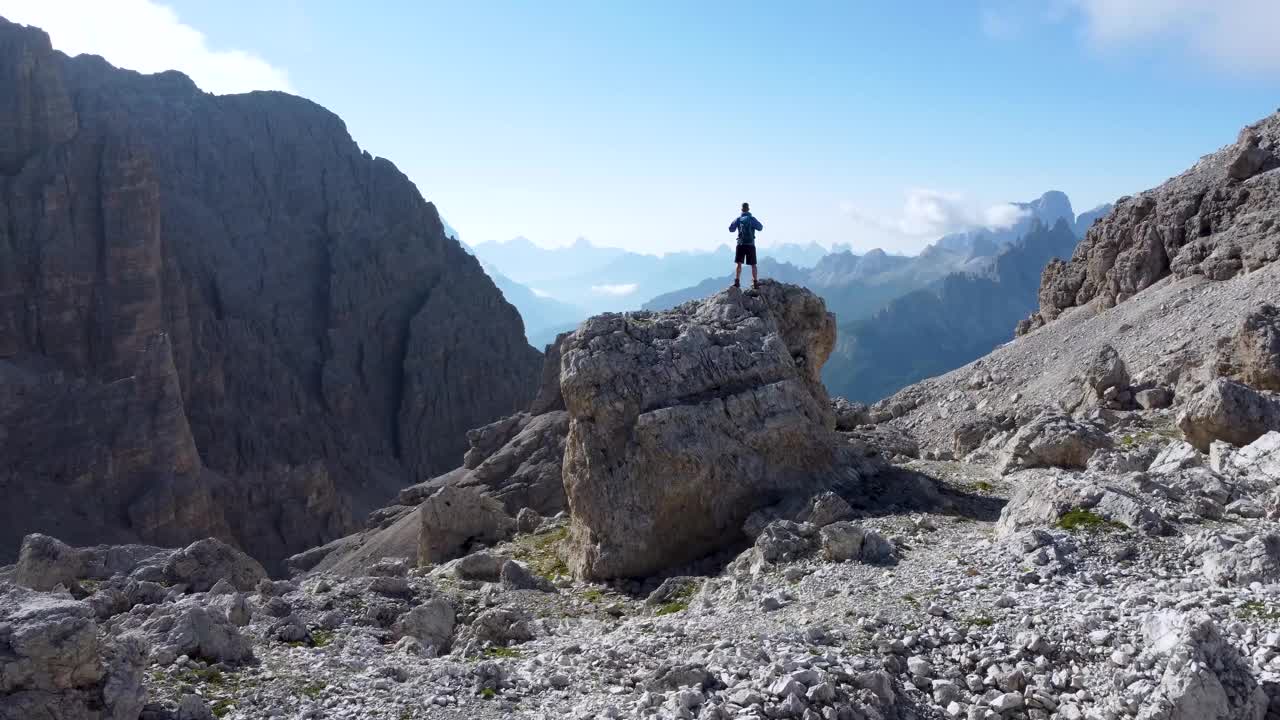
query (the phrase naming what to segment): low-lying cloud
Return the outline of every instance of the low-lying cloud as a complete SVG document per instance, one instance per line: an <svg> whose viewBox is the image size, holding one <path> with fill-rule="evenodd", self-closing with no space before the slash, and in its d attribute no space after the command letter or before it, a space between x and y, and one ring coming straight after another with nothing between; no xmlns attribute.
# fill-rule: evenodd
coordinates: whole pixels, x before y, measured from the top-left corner
<svg viewBox="0 0 1280 720"><path fill-rule="evenodd" d="M1174 47L1182 46L1232 69L1268 72L1280 72L1280 44L1275 37L1280 24L1280 3L1275 0L1069 0L1083 16L1091 38L1102 46L1122 48L1136 42L1155 42Z"/></svg>
<svg viewBox="0 0 1280 720"><path fill-rule="evenodd" d="M927 189L914 189L909 191L900 212L890 215L869 213L849 204L844 205L844 211L857 225L908 240L932 240L947 234L982 227L994 229L1004 229L1012 226L1025 217L1028 211L1008 203L985 205L973 202L961 194Z"/></svg>
<svg viewBox="0 0 1280 720"><path fill-rule="evenodd" d="M5 17L14 22L37 26L49 33L54 47L70 55L97 54L115 65L145 73L178 70L188 75L201 89L214 94L227 94L261 90L292 91L287 73L251 52L238 49L212 49L200 31L182 22L171 8L150 0L6 0L1 8Z"/></svg>
<svg viewBox="0 0 1280 720"><path fill-rule="evenodd" d="M606 296L619 297L632 294L638 290L638 284L634 283L628 283L626 284L614 284L594 285L590 288L593 293Z"/></svg>

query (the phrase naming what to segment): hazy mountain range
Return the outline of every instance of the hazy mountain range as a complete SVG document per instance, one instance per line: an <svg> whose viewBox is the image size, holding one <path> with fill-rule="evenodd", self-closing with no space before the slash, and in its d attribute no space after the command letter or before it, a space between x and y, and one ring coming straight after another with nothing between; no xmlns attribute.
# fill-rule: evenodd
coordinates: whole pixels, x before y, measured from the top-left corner
<svg viewBox="0 0 1280 720"><path fill-rule="evenodd" d="M877 249L860 254L839 243L829 249L816 242L761 247L761 276L808 287L821 295L840 322L840 342L824 373L832 392L858 400L875 400L911 382L962 364L1009 338L1016 321L1034 308L1040 271L1052 256L1067 257L1088 226L1110 208L1105 206L1076 215L1066 194L1051 190L1031 201L1014 203L1024 215L1008 228L979 228L943 236L916 256L896 255ZM530 343L540 348L590 315L601 312L669 308L722 290L732 279L731 247L725 244L713 251L690 251L657 256L598 246L582 238L567 247L545 249L522 237L508 241L482 243L471 248L506 298L521 311ZM906 345L933 341L937 346L924 364L900 361Z"/></svg>

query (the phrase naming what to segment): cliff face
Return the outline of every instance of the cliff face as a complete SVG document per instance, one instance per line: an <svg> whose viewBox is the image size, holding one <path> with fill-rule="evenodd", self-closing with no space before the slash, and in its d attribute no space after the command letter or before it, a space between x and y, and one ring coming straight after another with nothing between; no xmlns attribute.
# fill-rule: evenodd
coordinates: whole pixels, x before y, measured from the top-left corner
<svg viewBox="0 0 1280 720"><path fill-rule="evenodd" d="M1066 309L1095 302L1101 308L1113 307L1169 275L1184 278L1195 274L1217 282L1256 270L1280 258L1280 215L1276 210L1280 184L1280 112L1242 129L1235 143L1206 156L1188 171L1149 191L1117 201L1114 208L1091 227L1069 262L1054 261L1044 269L1039 296L1040 310L1018 326L1019 335L1052 322Z"/></svg>
<svg viewBox="0 0 1280 720"><path fill-rule="evenodd" d="M70 59L52 50L44 32L0 21L0 419L0 482L11 499L0 540L0 559L12 556L23 533L46 530L78 543L129 539L174 543L211 534L233 539L269 561L349 529L351 516L386 500L400 487L456 465L466 447L465 431L523 407L531 398L542 361L524 341L521 320L469 255L445 234L436 210L390 162L361 152L338 117L306 100L279 93L210 97L177 72L143 77L88 56ZM263 502L290 504L288 511L260 507ZM60 508L38 507L56 495Z"/></svg>

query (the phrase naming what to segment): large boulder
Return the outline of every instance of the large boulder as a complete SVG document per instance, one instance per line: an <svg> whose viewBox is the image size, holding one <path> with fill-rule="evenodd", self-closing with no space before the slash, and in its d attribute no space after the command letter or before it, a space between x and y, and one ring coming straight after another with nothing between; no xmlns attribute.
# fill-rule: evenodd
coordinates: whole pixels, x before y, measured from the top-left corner
<svg viewBox="0 0 1280 720"><path fill-rule="evenodd" d="M508 515L500 502L473 489L454 486L445 486L423 501L418 510L419 524L418 561L423 565L440 563L462 555L472 543L491 544L510 538L515 533L515 521Z"/></svg>
<svg viewBox="0 0 1280 720"><path fill-rule="evenodd" d="M1016 476L1017 488L1002 510L996 525L996 536L1007 537L1023 530L1055 526L1071 529L1077 528L1105 530L1118 525L1149 534L1161 534L1168 529L1159 515L1149 508L1146 500L1120 488L1091 478L1055 470L1034 470L1023 472Z"/></svg>
<svg viewBox="0 0 1280 720"><path fill-rule="evenodd" d="M1245 384L1226 378L1217 378L1203 390L1190 399L1178 418L1178 425L1187 441L1206 453L1214 440L1220 440L1239 446L1247 445L1271 430L1280 430L1280 398L1257 390Z"/></svg>
<svg viewBox="0 0 1280 720"><path fill-rule="evenodd" d="M1145 646L1161 673L1159 685L1145 701L1137 716L1141 720L1262 720L1267 715L1268 697L1252 672L1247 658L1222 635L1210 617L1204 614L1184 614L1169 609L1150 614L1142 623Z"/></svg>
<svg viewBox="0 0 1280 720"><path fill-rule="evenodd" d="M442 654L448 651L453 637L456 621L455 611L452 604L443 597L435 597L409 611L396 620L392 628L393 633L397 638L413 637L432 655Z"/></svg>
<svg viewBox="0 0 1280 720"><path fill-rule="evenodd" d="M1190 538L1188 542L1189 552L1201 558L1203 572L1211 581L1224 586L1247 586L1255 581L1265 584L1280 582L1280 533L1271 532L1264 534L1249 534L1242 536L1215 534Z"/></svg>
<svg viewBox="0 0 1280 720"><path fill-rule="evenodd" d="M202 592L210 589L220 580L227 580L236 590L245 591L254 589L260 581L267 578L266 572L258 562L244 553L217 539L207 538L198 541L173 554L165 564L164 571L166 579L173 583L185 584L191 592Z"/></svg>
<svg viewBox="0 0 1280 720"><path fill-rule="evenodd" d="M1264 485L1275 486L1280 484L1280 431L1272 430L1235 452L1229 453L1222 464L1227 471Z"/></svg>
<svg viewBox="0 0 1280 720"><path fill-rule="evenodd" d="M145 701L142 678L146 649L139 636L127 633L111 640L100 639L90 606L67 597L33 592L11 586L0 593L0 720L136 720Z"/></svg>
<svg viewBox="0 0 1280 720"><path fill-rule="evenodd" d="M835 341L835 321L818 296L794 286L764 280L757 294L730 290L668 311L602 315L589 320L562 342L561 389L570 420L563 479L571 512L569 565L578 577L645 576L740 541L743 522L750 513L794 492L808 497L823 489L857 488L870 467L834 430L836 421L819 373Z"/></svg>
<svg viewBox="0 0 1280 720"><path fill-rule="evenodd" d="M221 607L204 605L196 601L189 599L181 603L161 605L151 616L141 623L139 631L151 641L151 660L161 665L167 665L183 655L216 663L244 663L254 659L251 640L240 632L237 619Z"/></svg>
<svg viewBox="0 0 1280 720"><path fill-rule="evenodd" d="M34 533L24 537L13 579L20 585L39 591L48 591L59 585L71 588L77 580L85 577L87 566L85 553L47 535Z"/></svg>
<svg viewBox="0 0 1280 720"><path fill-rule="evenodd" d="M1046 412L1037 416L1019 430L1008 442L997 459L997 468L1002 474L1028 468L1049 467L1084 469L1095 450L1112 448L1113 444L1108 435L1098 427L1089 423L1078 421L1067 415L1053 412Z"/></svg>

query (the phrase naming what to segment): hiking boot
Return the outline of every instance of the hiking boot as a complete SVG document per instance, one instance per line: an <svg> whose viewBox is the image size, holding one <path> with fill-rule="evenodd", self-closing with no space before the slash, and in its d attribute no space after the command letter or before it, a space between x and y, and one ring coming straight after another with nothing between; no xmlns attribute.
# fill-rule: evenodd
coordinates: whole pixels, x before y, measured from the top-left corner
<svg viewBox="0 0 1280 720"><path fill-rule="evenodd" d="M735 279L731 287L734 288L741 288L740 281Z"/></svg>
<svg viewBox="0 0 1280 720"><path fill-rule="evenodd" d="M752 289L754 290L758 290L759 288L759 281L753 280L752 285Z"/></svg>

